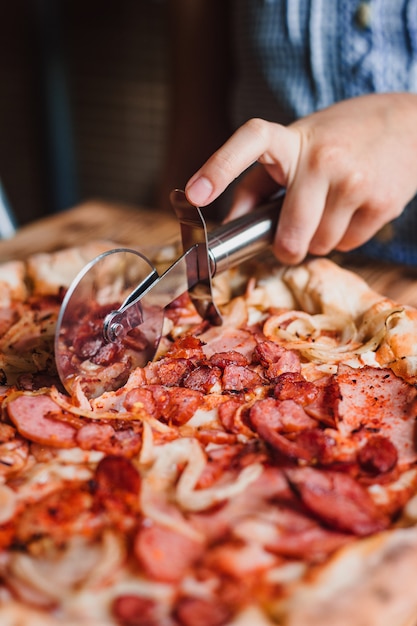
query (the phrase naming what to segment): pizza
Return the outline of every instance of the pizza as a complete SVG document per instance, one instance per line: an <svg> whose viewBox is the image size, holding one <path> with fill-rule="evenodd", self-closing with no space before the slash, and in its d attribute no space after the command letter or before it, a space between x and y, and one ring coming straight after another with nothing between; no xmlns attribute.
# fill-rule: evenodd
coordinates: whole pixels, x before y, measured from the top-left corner
<svg viewBox="0 0 417 626"><path fill-rule="evenodd" d="M283 268L270 258L254 261L214 278L216 302L223 315L223 325L214 327L199 316L185 293L166 309L163 334L156 358L142 367L133 367L120 388L90 395L77 383L68 395L57 376L53 351L54 330L62 298L78 268L110 245L99 241L88 246L32 256L25 261L11 261L0 266L0 363L2 408L0 426L0 624L6 626L416 626L417 598L414 588L417 569L417 311L374 292L362 279L327 259L312 259L297 267ZM122 356L91 340L87 329L73 348L74 356L93 370L96 362L108 365L109 377Z"/></svg>

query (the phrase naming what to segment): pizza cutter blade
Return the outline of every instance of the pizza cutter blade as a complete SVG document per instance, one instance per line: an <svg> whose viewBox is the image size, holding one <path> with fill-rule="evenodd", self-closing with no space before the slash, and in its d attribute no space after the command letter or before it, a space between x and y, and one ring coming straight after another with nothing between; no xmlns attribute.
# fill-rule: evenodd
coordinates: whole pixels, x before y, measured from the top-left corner
<svg viewBox="0 0 417 626"><path fill-rule="evenodd" d="M55 336L55 358L58 374L65 388L73 393L75 384L80 384L83 391L88 397L98 396L105 391L117 389L125 383L131 370L135 367L144 365L153 358L161 336L163 320L163 309L155 306L151 311L144 302L140 307L130 307L130 319L131 327L123 333L116 333L111 343L103 334L103 326L107 315L127 304L135 291L143 289L158 277L157 271L151 262L139 252L124 248L118 248L103 253L94 259L81 270L70 286L63 301L58 318Z"/></svg>
<svg viewBox="0 0 417 626"><path fill-rule="evenodd" d="M184 253L161 277L148 258L133 250L121 248L106 252L89 263L74 280L64 299L58 320L55 341L55 355L58 373L66 389L73 394L77 383L88 397L98 396L105 391L115 390L124 384L133 368L144 365L154 357L161 337L165 307L187 290L198 313L213 324L218 325L223 321L212 296L212 279L215 275L256 255L272 243L284 194L283 191L270 203L209 233L200 209L190 204L181 190L174 190L171 195L171 202L180 223Z"/></svg>

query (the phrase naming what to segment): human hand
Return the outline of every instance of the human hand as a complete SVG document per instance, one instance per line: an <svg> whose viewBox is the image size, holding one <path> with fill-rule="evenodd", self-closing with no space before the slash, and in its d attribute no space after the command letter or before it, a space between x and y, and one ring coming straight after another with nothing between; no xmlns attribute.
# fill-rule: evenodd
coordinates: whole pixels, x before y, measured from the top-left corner
<svg viewBox="0 0 417 626"><path fill-rule="evenodd" d="M274 244L274 253L281 262L292 264L302 261L307 254L324 255L333 250L348 251L366 242L384 225L399 215L417 191L417 94L375 94L344 101L304 118L286 127L259 119L252 119L238 129L226 143L212 155L186 185L185 191L190 203L204 207L218 197L232 181L254 163L262 164L251 169L236 187L233 205L227 217L228 221L248 212L282 186L286 187L286 196L282 207Z"/></svg>

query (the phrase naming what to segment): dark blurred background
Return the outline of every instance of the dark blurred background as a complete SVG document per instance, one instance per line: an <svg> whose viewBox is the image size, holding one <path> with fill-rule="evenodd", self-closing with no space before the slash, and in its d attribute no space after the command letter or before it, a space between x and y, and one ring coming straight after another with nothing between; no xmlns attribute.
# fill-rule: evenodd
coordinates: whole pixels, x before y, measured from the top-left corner
<svg viewBox="0 0 417 626"><path fill-rule="evenodd" d="M86 199L97 198L151 206L155 203L159 173L164 152L167 104L166 47L166 6L163 0L2 0L0 7L1 36L0 41L0 180L19 225L71 206Z"/></svg>

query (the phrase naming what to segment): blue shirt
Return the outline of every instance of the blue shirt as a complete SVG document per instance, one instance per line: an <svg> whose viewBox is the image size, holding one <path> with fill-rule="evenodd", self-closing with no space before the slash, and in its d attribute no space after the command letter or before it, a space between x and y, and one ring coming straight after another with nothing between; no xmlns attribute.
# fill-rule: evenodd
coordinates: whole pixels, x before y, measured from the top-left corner
<svg viewBox="0 0 417 626"><path fill-rule="evenodd" d="M417 93L417 0L268 0L234 0L237 77L234 107L235 123L239 125L252 116L286 124L338 101L367 93L404 91ZM417 197L405 209L401 216L391 223L388 241L386 228L382 237L377 236L360 249L370 255L417 266Z"/></svg>

